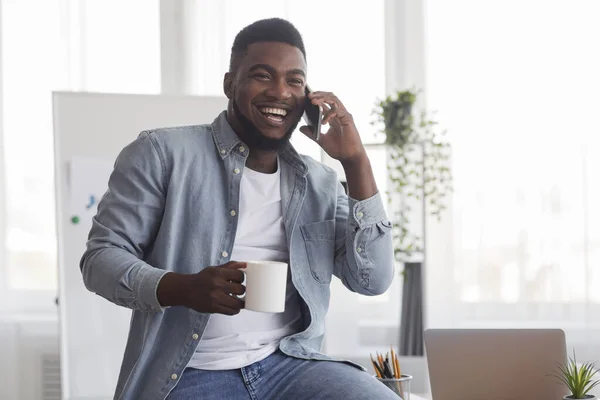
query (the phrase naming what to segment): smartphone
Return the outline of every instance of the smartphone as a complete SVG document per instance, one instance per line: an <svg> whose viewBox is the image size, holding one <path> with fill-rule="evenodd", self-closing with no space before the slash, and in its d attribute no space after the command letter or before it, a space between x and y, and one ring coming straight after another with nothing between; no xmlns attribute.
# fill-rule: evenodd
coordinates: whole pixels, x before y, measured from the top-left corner
<svg viewBox="0 0 600 400"><path fill-rule="evenodd" d="M321 134L321 128L322 112L320 107L316 105L312 104L311 100L309 99L308 94L312 92L308 85L306 85L305 90L306 97L305 98L305 104L303 118L306 124L313 129L314 140L319 141Z"/></svg>

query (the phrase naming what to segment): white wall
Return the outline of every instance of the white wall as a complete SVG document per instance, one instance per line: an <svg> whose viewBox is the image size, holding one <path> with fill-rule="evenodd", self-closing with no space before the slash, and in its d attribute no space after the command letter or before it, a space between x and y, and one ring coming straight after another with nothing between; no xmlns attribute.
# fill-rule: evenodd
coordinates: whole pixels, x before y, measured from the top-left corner
<svg viewBox="0 0 600 400"><path fill-rule="evenodd" d="M15 400L49 400L60 399L48 391L45 398L43 394L45 389L42 377L42 355L51 355L53 359L58 357L58 321L56 316L38 315L19 316L9 315L0 316L0 399ZM55 394L59 392L57 386Z"/></svg>

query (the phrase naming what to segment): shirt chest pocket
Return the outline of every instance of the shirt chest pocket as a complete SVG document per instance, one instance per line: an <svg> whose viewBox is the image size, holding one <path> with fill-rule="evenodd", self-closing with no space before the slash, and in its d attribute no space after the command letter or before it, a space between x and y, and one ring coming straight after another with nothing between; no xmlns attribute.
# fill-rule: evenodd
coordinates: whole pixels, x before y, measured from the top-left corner
<svg viewBox="0 0 600 400"><path fill-rule="evenodd" d="M320 283L327 284L331 282L333 272L335 252L335 220L327 220L302 226L300 228L304 239L310 271L314 279Z"/></svg>

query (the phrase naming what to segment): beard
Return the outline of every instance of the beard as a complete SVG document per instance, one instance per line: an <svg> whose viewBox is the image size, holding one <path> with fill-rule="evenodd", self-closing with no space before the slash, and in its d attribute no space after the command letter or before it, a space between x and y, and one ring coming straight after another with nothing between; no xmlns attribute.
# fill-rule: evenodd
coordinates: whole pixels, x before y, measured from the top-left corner
<svg viewBox="0 0 600 400"><path fill-rule="evenodd" d="M234 112L244 131L244 135L243 140L250 148L254 148L265 151L274 151L282 149L288 144L292 134L296 128L299 122L299 118L288 130L282 138L269 138L262 133L255 124L243 115L235 100L233 100L232 104Z"/></svg>

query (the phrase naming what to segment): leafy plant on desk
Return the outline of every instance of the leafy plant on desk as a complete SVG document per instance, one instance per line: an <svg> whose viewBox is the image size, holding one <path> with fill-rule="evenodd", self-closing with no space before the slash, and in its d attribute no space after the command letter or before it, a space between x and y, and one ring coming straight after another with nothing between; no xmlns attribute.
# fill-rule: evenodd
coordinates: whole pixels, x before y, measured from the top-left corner
<svg viewBox="0 0 600 400"><path fill-rule="evenodd" d="M559 365L559 370L551 375L556 378L569 389L571 395L565 397L565 399L595 399L595 396L588 394L593 388L600 384L600 380L596 379L593 379L597 372L595 363L586 363L580 366L577 365L575 354L570 358L566 365Z"/></svg>
<svg viewBox="0 0 600 400"><path fill-rule="evenodd" d="M449 164L450 144L445 138L446 131L438 128L438 122L426 110L416 111L415 106L419 92L413 90L399 91L379 102L373 113L378 119L373 123L381 128L379 133L385 135L385 144L390 154L388 170L393 192L397 193L402 204L396 212L394 217L394 251L396 260L403 261L402 256L410 257L413 252L424 252L423 238L417 233L410 230L410 200L415 199L421 203L424 213L435 216L439 219L446 208L445 199L452 191L452 177Z"/></svg>

